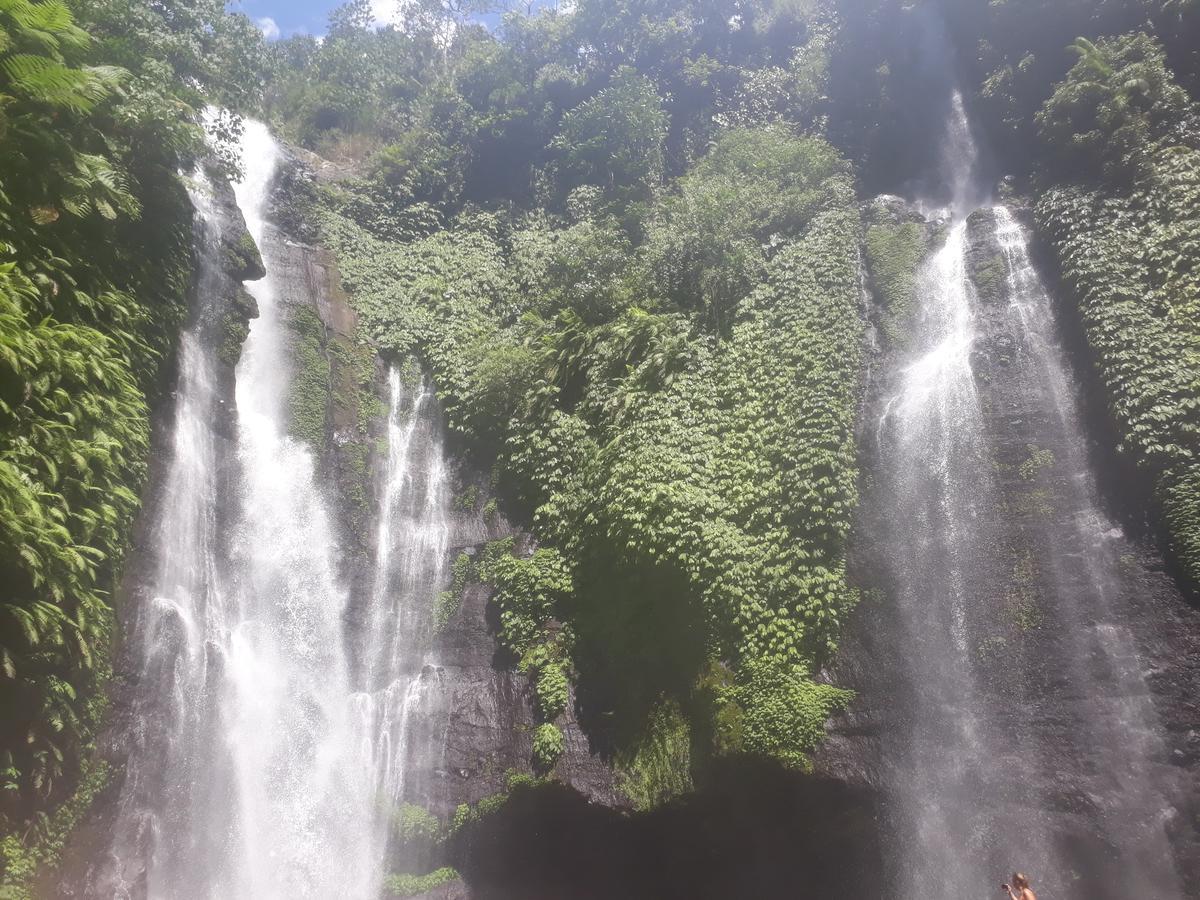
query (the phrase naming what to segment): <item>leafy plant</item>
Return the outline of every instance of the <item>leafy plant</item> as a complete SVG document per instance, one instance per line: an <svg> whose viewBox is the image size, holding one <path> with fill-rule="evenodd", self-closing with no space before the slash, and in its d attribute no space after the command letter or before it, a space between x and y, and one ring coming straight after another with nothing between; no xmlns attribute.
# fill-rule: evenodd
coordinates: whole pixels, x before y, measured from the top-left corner
<svg viewBox="0 0 1200 900"><path fill-rule="evenodd" d="M1081 58L1045 106L1040 121L1045 139L1060 152L1101 154L1103 167L1120 167L1122 179L1096 184L1093 168L1077 171L1082 184L1068 184L1045 191L1036 207L1038 223L1056 251L1066 281L1080 307L1084 327L1121 439L1119 449L1148 474L1159 502L1172 551L1192 584L1200 584L1200 484L1194 463L1200 451L1200 272L1193 260L1200 245L1200 224L1195 205L1200 198L1200 150L1188 116L1187 103L1165 66L1162 51L1146 35L1134 35L1079 46Z"/></svg>
<svg viewBox="0 0 1200 900"><path fill-rule="evenodd" d="M534 766L537 771L548 772L552 769L564 750L564 737L562 732L556 725L547 722L540 725L534 730L532 748Z"/></svg>

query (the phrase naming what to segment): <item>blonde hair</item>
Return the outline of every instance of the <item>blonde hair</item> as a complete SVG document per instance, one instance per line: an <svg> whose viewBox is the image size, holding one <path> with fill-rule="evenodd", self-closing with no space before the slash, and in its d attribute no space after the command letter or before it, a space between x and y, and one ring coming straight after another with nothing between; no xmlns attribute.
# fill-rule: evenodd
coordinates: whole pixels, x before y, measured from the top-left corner
<svg viewBox="0 0 1200 900"><path fill-rule="evenodd" d="M1028 889L1030 886L1028 878L1023 874L1018 872L1012 875L1013 886L1022 889Z"/></svg>

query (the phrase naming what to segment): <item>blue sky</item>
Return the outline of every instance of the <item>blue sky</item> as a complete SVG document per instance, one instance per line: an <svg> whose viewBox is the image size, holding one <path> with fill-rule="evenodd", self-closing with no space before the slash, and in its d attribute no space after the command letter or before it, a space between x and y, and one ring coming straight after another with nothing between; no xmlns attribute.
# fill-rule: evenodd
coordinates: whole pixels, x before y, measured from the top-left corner
<svg viewBox="0 0 1200 900"><path fill-rule="evenodd" d="M244 13L257 22L269 38L300 33L322 34L326 29L328 13L340 4L341 0L233 0L229 4L230 10Z"/></svg>
<svg viewBox="0 0 1200 900"><path fill-rule="evenodd" d="M258 24L269 40L298 33L319 35L325 33L329 12L345 0L229 0L228 5L230 10L244 13ZM404 0L370 0L379 20L387 20ZM499 16L484 16L483 21L491 23ZM540 0L535 6L549 4L554 0Z"/></svg>

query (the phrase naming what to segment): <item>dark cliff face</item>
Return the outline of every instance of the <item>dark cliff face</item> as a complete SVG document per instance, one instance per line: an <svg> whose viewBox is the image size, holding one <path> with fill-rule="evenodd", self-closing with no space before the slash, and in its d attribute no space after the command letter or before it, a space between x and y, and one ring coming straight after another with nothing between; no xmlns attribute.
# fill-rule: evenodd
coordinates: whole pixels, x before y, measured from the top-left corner
<svg viewBox="0 0 1200 900"><path fill-rule="evenodd" d="M1195 663L1200 616L1166 571L1153 542L1130 522L1123 525L1103 488L1104 456L1081 419L1079 381L1052 308L1010 240L1025 214L980 210L966 221L965 269L973 291L974 331L969 360L978 422L970 443L972 496L959 517L940 503L908 512L943 524L932 549L896 538L919 521L898 521L893 484L898 451L883 425L899 379L915 357L904 339L879 341L862 425L863 501L856 527L851 569L864 596L843 642L834 676L860 692L850 711L837 719L818 759L818 769L880 792L888 891L896 890L897 857L909 853L894 782L928 737L912 731L948 729L946 740L970 719L974 746L988 748L978 766L947 767L925 800L966 821L984 821L994 833L980 846L968 827L950 841L999 876L1039 854L1038 882L1062 897L1124 897L1156 883L1167 897L1198 883L1200 847L1196 831L1199 666ZM940 639L941 598L961 596L963 618L957 630ZM963 646L962 684L948 693L938 679L955 654L951 641ZM891 310L874 283L875 319L886 328ZM945 241L943 227L922 228L930 253ZM914 335L925 326L917 311L900 334ZM913 552L941 563L912 572ZM1021 832L1042 836L1043 848L1026 847ZM945 712L926 719L922 710L944 703ZM913 658L936 656L933 666L914 665ZM888 222L906 218L892 202ZM905 584L920 584L914 595L902 600ZM949 527L969 532L959 539L945 536Z"/></svg>
<svg viewBox="0 0 1200 900"><path fill-rule="evenodd" d="M1200 614L1169 574L1151 532L1121 520L1113 497L1122 486L1106 484L1107 454L1089 438L1082 421L1079 377L1069 367L1061 375L1046 364L1021 321L1039 315L1036 309L1013 315L1004 248L998 244L995 214L979 211L969 220L970 272L980 291L985 326L976 364L1003 509L1011 570L996 601L1005 618L995 637L1005 641L1003 658L992 668L991 689L1012 698L1013 734L1038 743L1045 767L1030 780L1042 782L1061 839L1109 884L1092 895L1109 896L1139 861L1120 845L1117 859L1103 837L1119 842L1110 818L1128 799L1119 794L1142 789L1153 793L1144 800L1162 817L1183 885L1200 885L1200 835L1195 828L1200 807ZM1047 351L1065 356L1063 328L1051 322Z"/></svg>

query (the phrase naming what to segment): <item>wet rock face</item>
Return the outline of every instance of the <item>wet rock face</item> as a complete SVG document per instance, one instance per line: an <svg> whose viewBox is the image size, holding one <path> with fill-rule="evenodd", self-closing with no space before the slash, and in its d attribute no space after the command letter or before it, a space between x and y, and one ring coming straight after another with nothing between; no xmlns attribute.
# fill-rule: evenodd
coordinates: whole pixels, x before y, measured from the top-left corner
<svg viewBox="0 0 1200 900"><path fill-rule="evenodd" d="M1043 835L1045 871L1033 872L1040 888L1062 897L1189 896L1200 883L1197 751L1200 617L1163 567L1162 558L1137 519L1124 518L1110 500L1111 469L1080 414L1080 379L1048 298L1035 298L1006 232L1024 217L1019 208L1008 221L992 210L977 211L966 222L965 266L972 287L973 321L970 366L978 414L978 470L972 502L978 553L948 564L961 575L966 614L962 625L979 733L996 735L995 749L978 778L956 788L982 810L1023 823L1029 834ZM860 694L848 713L837 718L816 763L821 772L879 790L888 809L888 773L920 706L934 701L935 686L912 681L908 655L951 652L927 648L900 611L894 591L908 564L888 542L898 527L891 497L880 490L896 449L880 438L880 421L897 389L894 380L909 362L902 342L880 343L862 416L863 496L851 556L852 578L864 590L831 675ZM1001 832L979 851L1000 871L1025 862L1020 840ZM927 628L936 628L936 595L929 593ZM898 840L886 815L882 821L886 846ZM929 248L935 251L944 239L934 231ZM969 835L963 835L961 852L972 853ZM876 295L876 321L887 315Z"/></svg>
<svg viewBox="0 0 1200 900"><path fill-rule="evenodd" d="M275 227L292 241L313 245L318 243L320 234L319 227L312 213L317 198L316 189L317 182L326 176L319 172L314 172L312 164L316 158L309 152L284 146L273 186L269 218Z"/></svg>
<svg viewBox="0 0 1200 900"><path fill-rule="evenodd" d="M1200 773L1196 725L1200 720L1200 613L1168 572L1145 519L1149 500L1143 495L1141 520L1124 517L1112 497L1125 486L1107 481L1119 475L1102 447L1089 438L1081 417L1080 376L1075 373L1061 326L1038 318L1054 312L1013 294L1009 263L997 296L980 291L982 334L974 359L1003 508L998 511L1008 525L1010 570L999 606L1004 616L995 637L1019 676L996 676L993 684L1016 698L1017 733L1035 735L1044 760L1043 790L1061 825L1064 842L1102 857L1105 834L1129 854L1111 818L1135 791L1154 791L1153 813L1162 816L1186 896L1200 887ZM997 239L996 213L983 210L969 220L969 267L975 284L987 283L1005 252ZM1060 373L1046 362L1055 356L1068 362ZM1102 858L1095 863L1102 871L1114 863ZM1027 212L1017 209L1013 214L1027 225Z"/></svg>
<svg viewBox="0 0 1200 900"><path fill-rule="evenodd" d="M423 676L435 685L429 717L443 719L442 758L425 771L414 772L411 776L419 786L418 802L447 819L460 803L471 803L506 790L508 772L531 773L532 733L537 724L533 714L533 691L529 679L497 658L497 647L489 628L488 587L476 583L467 588L461 607L437 636L431 656L437 663L427 666ZM562 726L566 746L553 774L590 801L612 806L622 804L611 767L593 752L574 715L574 699L572 695Z"/></svg>

